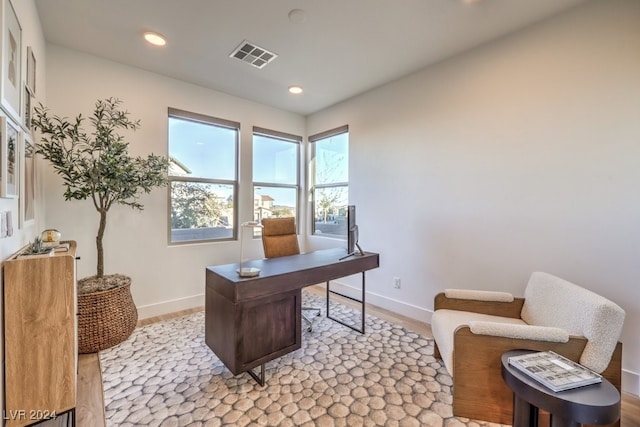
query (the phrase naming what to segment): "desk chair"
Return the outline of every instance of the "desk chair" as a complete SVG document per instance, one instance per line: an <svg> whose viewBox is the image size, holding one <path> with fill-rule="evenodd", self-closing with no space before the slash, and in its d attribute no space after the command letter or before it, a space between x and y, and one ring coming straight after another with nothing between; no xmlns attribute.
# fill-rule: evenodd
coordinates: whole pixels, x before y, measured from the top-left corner
<svg viewBox="0 0 640 427"><path fill-rule="evenodd" d="M294 217L287 217L285 218L268 218L262 219L262 240L264 252L266 258L272 258L299 254L300 252L297 236ZM321 316L321 309L317 307L302 306L302 317L308 326L307 331L312 332L312 324L311 319L305 316L305 312L316 312L316 316Z"/></svg>

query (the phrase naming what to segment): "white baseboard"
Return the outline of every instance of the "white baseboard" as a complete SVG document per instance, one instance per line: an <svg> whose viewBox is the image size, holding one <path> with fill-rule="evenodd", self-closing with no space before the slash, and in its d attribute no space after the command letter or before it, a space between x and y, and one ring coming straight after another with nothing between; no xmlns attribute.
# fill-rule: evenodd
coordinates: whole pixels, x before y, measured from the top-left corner
<svg viewBox="0 0 640 427"><path fill-rule="evenodd" d="M140 320L163 315L197 307L201 307L205 305L205 294L199 294L193 296L152 304L137 307L138 317Z"/></svg>
<svg viewBox="0 0 640 427"><path fill-rule="evenodd" d="M365 301L373 305L416 320L428 323L431 322L432 311L378 294L367 291L365 293ZM362 294L360 288L345 284L338 281L331 281L331 289L350 297L360 299Z"/></svg>
<svg viewBox="0 0 640 427"><path fill-rule="evenodd" d="M640 374L627 370L623 369L622 374L622 387L623 392L627 392L636 396L640 396Z"/></svg>

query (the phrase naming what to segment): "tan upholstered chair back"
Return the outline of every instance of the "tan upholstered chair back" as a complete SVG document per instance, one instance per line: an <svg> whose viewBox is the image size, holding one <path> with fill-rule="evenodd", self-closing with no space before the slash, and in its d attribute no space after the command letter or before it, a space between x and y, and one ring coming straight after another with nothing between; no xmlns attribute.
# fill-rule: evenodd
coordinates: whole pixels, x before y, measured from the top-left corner
<svg viewBox="0 0 640 427"><path fill-rule="evenodd" d="M265 257L270 258L299 254L300 252L297 236L294 217L289 217L285 218L266 218L262 220L263 229L262 230L262 239Z"/></svg>

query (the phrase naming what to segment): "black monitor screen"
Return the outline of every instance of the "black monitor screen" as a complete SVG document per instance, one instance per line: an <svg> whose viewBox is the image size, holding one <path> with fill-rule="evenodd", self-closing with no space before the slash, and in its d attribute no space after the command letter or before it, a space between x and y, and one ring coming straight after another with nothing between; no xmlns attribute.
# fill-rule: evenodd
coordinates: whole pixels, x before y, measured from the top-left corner
<svg viewBox="0 0 640 427"><path fill-rule="evenodd" d="M347 226L347 249L348 253L353 253L355 250L356 244L358 240L358 230L356 222L356 209L355 205L348 205Z"/></svg>

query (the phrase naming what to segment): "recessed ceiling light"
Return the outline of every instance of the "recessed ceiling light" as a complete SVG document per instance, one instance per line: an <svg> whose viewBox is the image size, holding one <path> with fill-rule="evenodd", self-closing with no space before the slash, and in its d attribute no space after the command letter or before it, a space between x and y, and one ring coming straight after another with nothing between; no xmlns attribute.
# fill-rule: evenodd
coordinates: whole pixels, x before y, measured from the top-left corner
<svg viewBox="0 0 640 427"><path fill-rule="evenodd" d="M297 85L293 85L288 87L288 89L290 93L295 94L300 94L303 92L303 88L301 86Z"/></svg>
<svg viewBox="0 0 640 427"><path fill-rule="evenodd" d="M300 9L292 9L288 14L289 21L296 24L304 23L307 19L307 16L305 11Z"/></svg>
<svg viewBox="0 0 640 427"><path fill-rule="evenodd" d="M144 35L145 40L149 43L156 46L162 46L166 45L166 41L165 37L158 33L152 32L145 32Z"/></svg>

